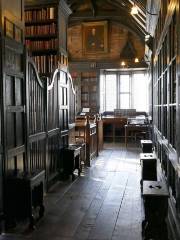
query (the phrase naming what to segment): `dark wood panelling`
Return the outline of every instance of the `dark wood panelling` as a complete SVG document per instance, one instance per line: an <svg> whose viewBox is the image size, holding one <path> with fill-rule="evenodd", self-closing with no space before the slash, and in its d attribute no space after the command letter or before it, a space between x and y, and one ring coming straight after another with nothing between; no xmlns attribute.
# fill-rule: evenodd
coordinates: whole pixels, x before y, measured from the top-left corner
<svg viewBox="0 0 180 240"><path fill-rule="evenodd" d="M45 133L46 129L45 125L46 121L46 94L45 96L46 92L45 82L41 81L41 80L38 75L37 70L33 61L29 58L28 57L27 70L27 96L28 116L29 118L27 119L29 128L28 133L27 145L29 145L27 154L28 158L28 172L32 172L38 169L42 169L41 170L45 169L46 165L46 154L45 156L46 148L46 135Z"/></svg>
<svg viewBox="0 0 180 240"><path fill-rule="evenodd" d="M0 3L0 79L1 77L0 90L1 99L0 102L0 219L1 221L3 207L4 189L4 178L9 170L15 171L18 169L24 171L25 169L25 130L24 126L25 118L25 98L24 94L25 86L25 78L24 73L25 69L24 58L23 33L24 23L23 25L24 0L11 1L7 0L2 0Z"/></svg>
<svg viewBox="0 0 180 240"><path fill-rule="evenodd" d="M60 149L68 145L69 119L70 91L72 83L70 80L67 70L64 66L59 66L59 69L56 69L51 80L46 79L43 81L40 79L35 65L31 58L28 58L27 67L27 91L26 95L27 107L27 127L28 125L27 148L28 171L32 172L38 169L46 169L46 179L47 187L57 178L62 167L60 152ZM73 119L75 119L75 113L74 110L71 114L71 123L73 123ZM74 94L71 98L71 103L74 107Z"/></svg>
<svg viewBox="0 0 180 240"><path fill-rule="evenodd" d="M174 211L169 214L170 225L175 224L177 230L180 225L178 218L180 215L179 211L180 207L179 195L180 193L178 184L179 180L179 166L180 148L179 146L180 138L178 133L180 128L179 119L180 114L179 109L179 78L178 80L179 72L179 55L180 51L179 42L180 39L179 34L179 19L180 15L179 10L179 1L173 0L161 3L159 15L154 35L155 35L153 53L154 57L153 62L153 111L154 133L154 138L158 155L161 161L162 169L170 191L170 209Z"/></svg>
<svg viewBox="0 0 180 240"><path fill-rule="evenodd" d="M4 48L5 46L4 79L4 89L5 93L4 106L4 119L6 124L4 130L6 144L6 148L11 151L11 156L13 156L14 162L14 171L18 165L19 158L21 163L19 165L23 171L25 169L23 157L17 156L16 149L19 147L25 146L25 128L24 124L25 120L25 100L24 91L25 87L24 72L24 68L22 64L24 58L23 49L23 45L21 45L9 39L5 39L5 43ZM9 168L8 157L6 160L6 172ZM12 165L10 163L10 170ZM14 156L12 155L14 151Z"/></svg>

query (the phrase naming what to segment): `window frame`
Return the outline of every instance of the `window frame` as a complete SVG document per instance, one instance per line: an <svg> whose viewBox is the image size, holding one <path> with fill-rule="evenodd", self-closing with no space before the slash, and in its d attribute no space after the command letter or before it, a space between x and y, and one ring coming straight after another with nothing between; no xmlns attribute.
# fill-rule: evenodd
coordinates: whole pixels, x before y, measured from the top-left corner
<svg viewBox="0 0 180 240"><path fill-rule="evenodd" d="M115 75L116 77L116 107L117 109L121 109L121 104L120 99L123 94L129 94L129 109L134 108L133 104L133 100L134 96L133 97L134 81L134 75L137 74L144 74L144 76L147 72L146 68L142 70L136 70L130 71L132 70L120 71L115 71L105 70L101 71L100 78L100 86L102 80L105 81L103 92L102 94L101 91L101 86L100 89L100 106L101 112L108 111L114 111L113 109L111 110L107 110L107 106L106 101L107 103L106 94L106 80L107 82L106 76L109 75ZM129 75L129 91L127 92L119 90L121 89L121 79L120 81L122 75ZM102 98L103 100L103 107L102 104Z"/></svg>

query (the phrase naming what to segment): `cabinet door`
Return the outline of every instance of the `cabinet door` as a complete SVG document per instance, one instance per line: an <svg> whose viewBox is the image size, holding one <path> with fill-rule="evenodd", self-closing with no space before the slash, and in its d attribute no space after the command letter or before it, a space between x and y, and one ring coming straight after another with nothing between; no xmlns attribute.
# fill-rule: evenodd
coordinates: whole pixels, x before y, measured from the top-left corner
<svg viewBox="0 0 180 240"><path fill-rule="evenodd" d="M14 170L18 169L21 170L25 170L25 97L24 95L25 91L25 87L24 70L23 61L24 57L23 50L23 46L20 44L13 41L9 39L5 39L4 66L4 76L3 80L4 88L3 87L4 95L4 126L5 146L6 160L5 164L6 170Z"/></svg>

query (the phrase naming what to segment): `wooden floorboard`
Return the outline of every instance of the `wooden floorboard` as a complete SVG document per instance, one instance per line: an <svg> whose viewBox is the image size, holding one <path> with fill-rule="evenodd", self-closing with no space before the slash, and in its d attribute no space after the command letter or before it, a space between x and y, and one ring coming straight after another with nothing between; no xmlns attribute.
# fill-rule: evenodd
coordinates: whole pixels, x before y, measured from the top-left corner
<svg viewBox="0 0 180 240"><path fill-rule="evenodd" d="M43 219L37 225L37 229L32 232L8 234L0 237L0 240L22 239L43 240L100 240L141 240L141 223L143 216L143 209L141 200L140 185L140 179L139 148L135 147L130 147L126 149L121 146L110 146L106 150L102 151L97 159L93 161L92 167L84 169L81 177L77 178L74 182L62 183L57 184L45 197L46 207L46 213Z"/></svg>

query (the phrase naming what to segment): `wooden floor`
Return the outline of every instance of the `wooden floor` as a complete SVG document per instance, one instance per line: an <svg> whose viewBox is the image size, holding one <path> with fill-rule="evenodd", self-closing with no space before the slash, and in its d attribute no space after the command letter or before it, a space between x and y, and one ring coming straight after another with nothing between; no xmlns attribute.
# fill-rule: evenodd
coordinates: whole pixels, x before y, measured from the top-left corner
<svg viewBox="0 0 180 240"><path fill-rule="evenodd" d="M58 183L45 198L46 206L46 213L43 219L38 223L36 231L15 234L13 233L2 236L0 238L4 240L13 239L52 240L87 240L141 240L141 224L143 217L143 210L140 192L140 175L139 154L140 150L136 147L129 147L127 150L123 147L116 147L110 146L100 154L100 156L93 162L93 166L84 170L82 176L76 179L73 183L69 182L65 183Z"/></svg>

